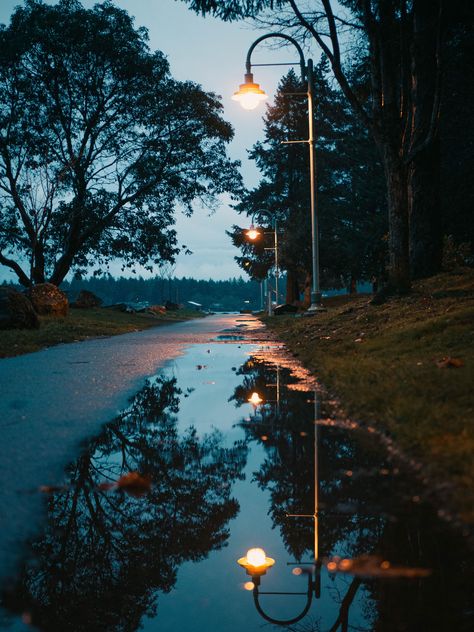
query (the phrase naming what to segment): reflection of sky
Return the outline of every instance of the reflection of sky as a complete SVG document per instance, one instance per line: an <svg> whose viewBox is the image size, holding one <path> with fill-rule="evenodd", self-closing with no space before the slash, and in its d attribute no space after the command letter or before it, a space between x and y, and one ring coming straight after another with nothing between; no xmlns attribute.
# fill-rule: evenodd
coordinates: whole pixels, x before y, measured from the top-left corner
<svg viewBox="0 0 474 632"><path fill-rule="evenodd" d="M202 18L189 11L184 3L178 0L115 0L115 4L123 8L136 17L136 26L146 26L149 31L151 49L161 49L169 58L172 75L181 80L190 79L203 85L205 89L223 95L224 117L231 122L235 130L235 138L229 150L232 157L243 162L242 172L247 186L255 186L259 179L254 164L248 160L246 152L262 135L263 127L261 118L264 110L246 111L229 98L243 80L245 57L249 46L258 35L249 25L224 23L214 18ZM238 253L224 232L234 223L245 222L224 202L215 215L208 217L205 211L198 210L192 218L177 216L178 241L187 245L194 252L192 256L180 255L175 272L177 276L222 279L241 275L242 271L232 259ZM251 59L256 63L297 61L297 56L292 49L271 51L260 45ZM271 97L281 76L288 70L284 67L255 69L255 78ZM0 22L7 22L13 7L19 4L19 0L0 0ZM92 6L96 0L83 0L84 6ZM119 266L114 272L119 274Z"/></svg>
<svg viewBox="0 0 474 632"><path fill-rule="evenodd" d="M307 587L306 577L295 577L286 562L295 562L286 550L278 528L274 528L268 511L271 503L269 491L263 491L253 479L253 473L259 470L267 455L263 447L251 441L244 481L237 481L232 487L232 495L238 499L240 507L237 517L230 522L230 537L227 546L220 550L210 552L207 558L197 563L187 562L179 566L176 587L168 594L158 593L157 617L144 618L142 624L145 632L174 632L178 629L199 631L254 632L260 631L265 623L254 608L252 593L243 590L243 583L251 579L235 561L254 546L263 547L269 555L276 559L276 564L262 579L261 591L278 591L305 592ZM169 363L165 373L177 378L177 385L185 394L188 388L195 389L186 397L180 396L179 413L179 427L181 432L193 424L201 436L217 427L223 434L226 447L230 447L233 441L245 439L243 430L234 426L253 411L248 403L237 409L234 401L228 401L242 381L242 376L231 370L247 360L249 348L234 344L194 345L183 355ZM309 616L324 623L321 629L328 630L337 618L339 598L346 594L352 577L330 576L324 568L322 575L322 598L314 601ZM306 599L305 595L261 596L261 602L267 612L276 617L291 618L303 609ZM351 624L363 630L369 630L363 611L370 598L362 587L351 605ZM205 365L203 369L197 370L197 365Z"/></svg>

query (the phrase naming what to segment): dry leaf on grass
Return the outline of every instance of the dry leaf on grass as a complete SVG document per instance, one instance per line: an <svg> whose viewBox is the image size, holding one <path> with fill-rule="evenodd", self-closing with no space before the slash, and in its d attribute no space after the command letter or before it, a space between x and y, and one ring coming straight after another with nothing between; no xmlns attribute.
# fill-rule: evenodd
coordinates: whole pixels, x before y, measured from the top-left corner
<svg viewBox="0 0 474 632"><path fill-rule="evenodd" d="M445 357L440 360L436 361L436 366L439 368L459 368L464 366L464 361L458 358L449 357Z"/></svg>

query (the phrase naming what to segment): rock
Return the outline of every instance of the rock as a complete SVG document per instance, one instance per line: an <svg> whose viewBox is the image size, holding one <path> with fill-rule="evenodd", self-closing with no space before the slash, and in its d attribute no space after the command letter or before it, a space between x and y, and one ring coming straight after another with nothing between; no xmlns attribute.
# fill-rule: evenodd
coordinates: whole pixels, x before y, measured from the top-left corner
<svg viewBox="0 0 474 632"><path fill-rule="evenodd" d="M78 295L75 302L70 306L75 308L88 309L98 307L103 303L102 299L97 296L92 292L87 290L81 290Z"/></svg>
<svg viewBox="0 0 474 632"><path fill-rule="evenodd" d="M36 313L30 300L22 293L8 286L2 286L0 289L0 329L37 329L40 325L37 313Z"/></svg>
<svg viewBox="0 0 474 632"><path fill-rule="evenodd" d="M41 315L61 317L67 316L69 307L67 296L53 284L47 283L43 283L31 287L25 292L31 301L36 312Z"/></svg>
<svg viewBox="0 0 474 632"><path fill-rule="evenodd" d="M180 309L179 304L172 302L168 300L165 304L165 309L168 311L176 311Z"/></svg>
<svg viewBox="0 0 474 632"><path fill-rule="evenodd" d="M297 306L289 304L283 304L276 306L274 309L274 315L293 314L297 312L298 310Z"/></svg>

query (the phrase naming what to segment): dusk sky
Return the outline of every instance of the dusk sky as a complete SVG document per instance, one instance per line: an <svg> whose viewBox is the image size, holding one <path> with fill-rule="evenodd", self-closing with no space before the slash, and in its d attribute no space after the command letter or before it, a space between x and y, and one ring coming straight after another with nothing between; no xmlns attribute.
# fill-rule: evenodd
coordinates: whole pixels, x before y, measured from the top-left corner
<svg viewBox="0 0 474 632"><path fill-rule="evenodd" d="M248 160L246 150L251 148L254 142L262 137L263 127L262 119L264 105L253 111L244 111L239 104L231 100L232 94L243 80L245 56L250 45L260 34L248 24L238 23L228 24L209 17L203 18L190 11L181 0L116 0L114 4L125 9L135 17L135 26L144 26L149 30L150 48L162 50L169 59L172 74L175 78L183 80L189 79L201 84L206 90L215 92L223 97L224 116L234 127L235 137L229 150L231 157L242 161L242 171L246 186L255 186L260 178L254 163ZM242 275L242 271L233 260L237 252L224 232L234 223L245 224L245 219L241 217L223 201L222 205L211 218L206 212L197 208L192 219L177 215L177 227L179 242L186 245L193 251L193 255L181 255L178 259L175 271L176 276L222 279ZM270 50L263 45L257 48L252 57L254 63L282 62L297 61L297 55L292 49ZM288 69L284 67L255 69L255 79L269 95L271 99L279 79ZM22 3L17 0L0 0L0 22L7 23L14 7ZM95 5L94 0L83 0L82 4L87 7ZM110 269L119 275L119 265ZM0 269L0 278L5 278L5 269Z"/></svg>

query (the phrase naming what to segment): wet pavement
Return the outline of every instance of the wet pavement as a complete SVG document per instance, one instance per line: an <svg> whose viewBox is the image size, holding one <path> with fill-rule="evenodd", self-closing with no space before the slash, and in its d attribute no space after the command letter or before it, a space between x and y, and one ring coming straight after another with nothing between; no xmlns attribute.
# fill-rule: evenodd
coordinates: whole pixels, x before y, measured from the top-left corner
<svg viewBox="0 0 474 632"><path fill-rule="evenodd" d="M269 341L254 318L242 315L213 318L113 339L70 345L17 359L17 377L30 361L43 370L35 389L32 367L26 394L47 385L57 370L62 377L36 409L27 395L23 410L12 407L13 391L22 403L21 388L12 386L1 405L7 409L2 422L17 442L11 455L5 455L15 469L5 472L9 493L0 492L0 552L10 563L10 580L3 571L1 630L62 630L233 631L283 628L297 632L324 631L461 631L473 629L471 555L462 532L450 524L441 508L424 501L427 495L420 478L372 428L336 418L333 402L326 401L314 380L286 354L279 344ZM276 563L264 571L236 563L252 547L262 547ZM45 463L34 460L35 437L40 446L49 442L40 429L46 426L52 446L42 447ZM28 444L33 465L14 457L23 441ZM30 516L29 528L14 532L19 516ZM78 364L77 374L65 363L87 361L95 367ZM15 554L5 555L13 541Z"/></svg>

